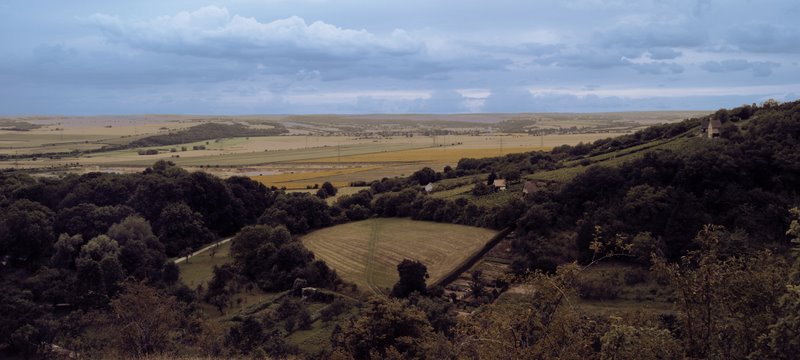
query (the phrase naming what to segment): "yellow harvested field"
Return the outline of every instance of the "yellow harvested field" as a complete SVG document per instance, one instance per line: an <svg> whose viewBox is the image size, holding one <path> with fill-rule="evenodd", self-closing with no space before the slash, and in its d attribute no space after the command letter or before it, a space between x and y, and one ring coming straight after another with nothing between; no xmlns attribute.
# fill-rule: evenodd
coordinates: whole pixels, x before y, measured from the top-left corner
<svg viewBox="0 0 800 360"><path fill-rule="evenodd" d="M406 150L383 153L366 154L338 157L330 157L303 161L306 162L311 162L334 163L338 162L353 163L376 163L399 162L447 162L455 164L462 158L480 158L505 155L513 153L517 153L542 150L549 150L549 148L533 147L491 148L480 149L470 148L465 148L461 146L446 147Z"/></svg>
<svg viewBox="0 0 800 360"><path fill-rule="evenodd" d="M361 167L343 168L318 171L288 173L271 175L253 176L251 178L267 186L285 187L288 189L305 189L308 185L312 186L316 184L322 185L328 178L339 175L344 175L368 171L380 168L382 166L365 166ZM345 187L350 184L344 181L332 182L335 187Z"/></svg>
<svg viewBox="0 0 800 360"><path fill-rule="evenodd" d="M355 283L361 288L377 293L387 293L398 279L396 267L403 259L410 259L420 261L425 264L430 275L429 284L443 277L486 244L497 233L492 230L461 225L448 224L393 218L378 218L345 224L316 231L302 237L303 244L323 260L347 281Z"/></svg>

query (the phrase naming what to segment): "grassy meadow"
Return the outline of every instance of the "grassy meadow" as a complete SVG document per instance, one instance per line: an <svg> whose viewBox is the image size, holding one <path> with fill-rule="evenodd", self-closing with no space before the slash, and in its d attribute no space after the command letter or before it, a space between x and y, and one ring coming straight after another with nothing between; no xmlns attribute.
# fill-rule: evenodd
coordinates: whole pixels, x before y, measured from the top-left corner
<svg viewBox="0 0 800 360"><path fill-rule="evenodd" d="M460 225L435 223L393 218L379 218L340 225L315 231L302 237L304 245L325 261L346 280L354 283L363 289L368 289L376 293L386 293L398 279L396 267L403 259L413 259L426 264L430 276L429 283L439 279L484 245L496 232L491 230Z"/></svg>
<svg viewBox="0 0 800 360"><path fill-rule="evenodd" d="M231 242L227 242L219 245L216 249L213 248L203 253L190 257L188 262L183 262L179 264L181 280L188 286L193 289L200 285L206 286L206 283L212 278L214 266L219 266L226 263L230 260L229 254L230 250Z"/></svg>

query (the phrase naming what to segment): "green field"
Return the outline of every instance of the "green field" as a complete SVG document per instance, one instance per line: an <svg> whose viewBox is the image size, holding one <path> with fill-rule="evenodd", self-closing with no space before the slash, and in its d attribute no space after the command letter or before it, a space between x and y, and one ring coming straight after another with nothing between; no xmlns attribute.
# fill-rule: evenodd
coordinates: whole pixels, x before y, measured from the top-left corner
<svg viewBox="0 0 800 360"><path fill-rule="evenodd" d="M220 245L216 251L211 250L191 257L188 263L186 262L179 264L181 279L186 285L193 289L202 284L205 288L207 282L211 280L214 266L219 266L226 263L230 260L229 253L231 241Z"/></svg>
<svg viewBox="0 0 800 360"><path fill-rule="evenodd" d="M303 244L335 270L346 280L377 293L386 293L398 279L396 265L404 259L412 259L423 262L427 267L430 275L428 283L436 281L482 247L490 239L497 233L493 230L459 225L436 223L393 218L381 218L345 224L316 231L307 235L302 238Z"/></svg>

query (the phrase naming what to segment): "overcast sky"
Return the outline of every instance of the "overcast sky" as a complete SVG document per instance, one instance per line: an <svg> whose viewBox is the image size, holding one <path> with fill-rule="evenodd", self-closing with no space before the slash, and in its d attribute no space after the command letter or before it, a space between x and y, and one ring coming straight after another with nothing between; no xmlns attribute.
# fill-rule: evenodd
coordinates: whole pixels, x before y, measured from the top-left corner
<svg viewBox="0 0 800 360"><path fill-rule="evenodd" d="M468 0L336 1L332 0L126 1L2 0L0 8L0 115L61 114L73 115L167 113L214 114L545 112L569 112L721 108L770 99L795 100L800 94L800 0L568 0L554 1Z"/></svg>

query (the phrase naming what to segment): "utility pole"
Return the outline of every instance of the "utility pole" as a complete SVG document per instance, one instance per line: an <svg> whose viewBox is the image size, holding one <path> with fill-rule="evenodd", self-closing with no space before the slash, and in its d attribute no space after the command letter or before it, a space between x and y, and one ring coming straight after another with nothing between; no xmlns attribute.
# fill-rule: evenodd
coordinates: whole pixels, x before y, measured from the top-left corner
<svg viewBox="0 0 800 360"><path fill-rule="evenodd" d="M504 155L503 154L503 139L501 135L500 137L500 156Z"/></svg>

